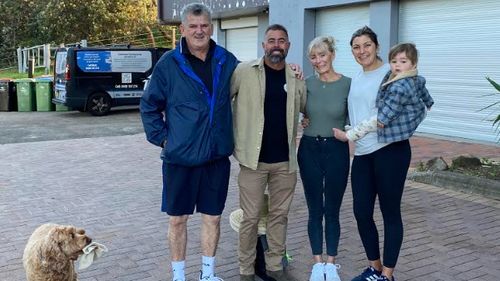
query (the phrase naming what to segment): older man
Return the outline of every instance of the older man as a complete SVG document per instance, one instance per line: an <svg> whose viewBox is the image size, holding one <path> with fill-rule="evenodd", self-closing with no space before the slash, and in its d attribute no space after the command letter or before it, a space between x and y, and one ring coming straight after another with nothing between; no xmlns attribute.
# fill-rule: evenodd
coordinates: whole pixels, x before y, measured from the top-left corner
<svg viewBox="0 0 500 281"><path fill-rule="evenodd" d="M240 204L243 214L239 232L239 247L240 281L255 281L254 263L256 254L257 230L260 210L264 199L264 193L267 186L269 196L269 210L267 228L268 249L265 254L267 275L278 281L292 281L296 279L283 270L282 259L285 253L286 234L289 210L292 200L297 179L296 145L295 141L299 112L304 110L306 94L304 81L297 79L295 73L285 61L290 45L286 28L277 24L268 27L262 44L265 54L263 58L239 64L233 75L230 93L234 96L233 111L235 147L234 155L241 165L238 179L240 194Z"/></svg>
<svg viewBox="0 0 500 281"><path fill-rule="evenodd" d="M229 89L230 78L238 62L236 57L210 39L213 29L211 22L211 13L208 7L199 3L186 5L181 12L181 40L176 49L165 54L157 64L147 90L142 98L140 107L142 119L148 141L162 148L163 165L162 169L163 183L162 210L169 215L168 237L169 241L174 281L185 281L184 270L185 266L188 218L195 210L201 214L202 220L201 234L202 268L199 280L208 281L223 280L215 276L214 269L215 255L220 233L220 216L224 208L228 189L230 166L229 156L233 151L232 122Z"/></svg>

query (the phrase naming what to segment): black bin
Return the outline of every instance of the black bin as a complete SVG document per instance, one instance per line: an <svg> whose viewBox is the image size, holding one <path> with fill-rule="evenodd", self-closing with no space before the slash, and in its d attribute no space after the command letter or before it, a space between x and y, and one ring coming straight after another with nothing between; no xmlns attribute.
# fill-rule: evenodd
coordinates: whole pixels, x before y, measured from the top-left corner
<svg viewBox="0 0 500 281"><path fill-rule="evenodd" d="M16 86L14 82L12 80L8 79L0 79L0 111L16 111L17 109L17 101Z"/></svg>

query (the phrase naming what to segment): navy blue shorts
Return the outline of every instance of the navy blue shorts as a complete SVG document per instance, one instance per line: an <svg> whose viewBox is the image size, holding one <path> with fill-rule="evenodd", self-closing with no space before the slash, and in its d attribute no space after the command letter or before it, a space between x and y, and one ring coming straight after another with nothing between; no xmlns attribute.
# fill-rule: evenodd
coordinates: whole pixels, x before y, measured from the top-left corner
<svg viewBox="0 0 500 281"><path fill-rule="evenodd" d="M162 205L161 210L172 216L190 215L194 213L195 207L197 212L209 215L221 215L224 208L227 196L230 171L230 162L227 157L222 159L216 160L200 166L190 167L163 162L163 184Z"/></svg>

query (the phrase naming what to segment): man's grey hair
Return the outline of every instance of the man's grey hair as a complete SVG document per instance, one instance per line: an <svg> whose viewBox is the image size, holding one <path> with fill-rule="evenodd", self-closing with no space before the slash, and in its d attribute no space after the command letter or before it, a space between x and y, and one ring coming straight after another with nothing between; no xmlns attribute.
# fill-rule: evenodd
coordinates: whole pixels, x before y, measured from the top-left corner
<svg viewBox="0 0 500 281"><path fill-rule="evenodd" d="M211 15L212 13L209 7L202 3L192 3L183 7L181 11L181 20L184 25L187 21L187 16L190 15L198 16L202 15L206 15L210 23L212 21L212 17Z"/></svg>

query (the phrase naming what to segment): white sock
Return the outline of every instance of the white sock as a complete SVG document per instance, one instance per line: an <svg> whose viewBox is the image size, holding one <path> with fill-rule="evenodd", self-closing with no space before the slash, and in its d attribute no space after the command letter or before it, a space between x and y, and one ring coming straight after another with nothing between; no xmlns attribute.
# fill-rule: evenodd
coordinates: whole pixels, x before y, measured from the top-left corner
<svg viewBox="0 0 500 281"><path fill-rule="evenodd" d="M215 275L214 274L215 260L215 256L213 257L202 256L202 277L211 276Z"/></svg>
<svg viewBox="0 0 500 281"><path fill-rule="evenodd" d="M185 265L185 261L173 261L171 262L173 274L173 280L185 280L185 271L184 273Z"/></svg>

